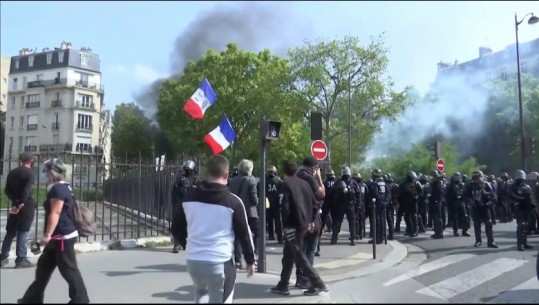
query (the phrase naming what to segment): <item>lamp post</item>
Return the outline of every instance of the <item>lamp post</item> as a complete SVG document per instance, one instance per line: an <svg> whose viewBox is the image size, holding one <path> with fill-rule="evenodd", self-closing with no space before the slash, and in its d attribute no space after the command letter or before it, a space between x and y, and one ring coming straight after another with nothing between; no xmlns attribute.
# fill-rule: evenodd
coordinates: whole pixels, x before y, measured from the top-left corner
<svg viewBox="0 0 539 305"><path fill-rule="evenodd" d="M521 139L521 157L522 169L526 171L526 160L525 137L524 129L523 108L521 86L520 59L519 54L518 26L523 22L526 17L531 16L528 20L528 24L532 25L538 22L539 18L535 16L531 13L526 14L519 22L515 12L515 25L516 45L517 67L518 92L519 112L520 135Z"/></svg>

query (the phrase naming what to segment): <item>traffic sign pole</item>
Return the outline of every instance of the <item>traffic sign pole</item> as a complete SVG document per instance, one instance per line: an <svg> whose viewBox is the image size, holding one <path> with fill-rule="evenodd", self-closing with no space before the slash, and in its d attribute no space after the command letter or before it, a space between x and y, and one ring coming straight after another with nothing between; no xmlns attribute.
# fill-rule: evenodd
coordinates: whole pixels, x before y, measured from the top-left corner
<svg viewBox="0 0 539 305"><path fill-rule="evenodd" d="M442 159L438 159L436 165L438 171L440 172L444 172L445 170L445 165L443 160Z"/></svg>

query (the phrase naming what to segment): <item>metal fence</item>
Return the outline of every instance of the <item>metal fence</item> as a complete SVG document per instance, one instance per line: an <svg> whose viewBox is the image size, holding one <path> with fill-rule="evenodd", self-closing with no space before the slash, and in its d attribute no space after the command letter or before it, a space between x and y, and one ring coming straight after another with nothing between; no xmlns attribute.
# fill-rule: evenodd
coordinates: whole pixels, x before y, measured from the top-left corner
<svg viewBox="0 0 539 305"><path fill-rule="evenodd" d="M46 197L46 177L42 171L44 161L53 157L58 158L65 163L67 170L65 180L73 186L75 196L78 201L91 209L94 213L97 235L80 239L85 241L118 240L128 238L134 238L154 236L168 236L172 215L171 196L174 177L180 167L176 164L168 164L160 168L155 167L154 162L140 160L136 163L102 162L101 155L87 155L81 154L46 155L37 155L33 168L36 173L36 180L33 190L33 197L36 201L38 207L29 239L42 236L44 225L44 215L43 202ZM0 159L3 165L3 170L1 174L0 215L0 240L4 237L8 211L11 205L4 193L5 182L8 172L19 165L18 159Z"/></svg>

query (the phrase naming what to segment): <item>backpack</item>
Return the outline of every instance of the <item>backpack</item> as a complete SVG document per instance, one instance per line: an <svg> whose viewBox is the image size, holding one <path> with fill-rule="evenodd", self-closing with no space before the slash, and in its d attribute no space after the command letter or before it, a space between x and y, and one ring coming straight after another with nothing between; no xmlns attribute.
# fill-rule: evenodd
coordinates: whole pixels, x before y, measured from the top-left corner
<svg viewBox="0 0 539 305"><path fill-rule="evenodd" d="M69 184L65 182L62 183L67 184L71 192L73 203L73 221L78 231L80 237L88 237L96 235L96 230L94 222L94 215L92 211L87 207L81 204L76 200L71 188Z"/></svg>
<svg viewBox="0 0 539 305"><path fill-rule="evenodd" d="M74 215L74 223L79 233L79 236L83 237L87 237L96 235L96 229L94 223L94 216L92 211L87 207L78 203L73 197L74 203L73 213Z"/></svg>

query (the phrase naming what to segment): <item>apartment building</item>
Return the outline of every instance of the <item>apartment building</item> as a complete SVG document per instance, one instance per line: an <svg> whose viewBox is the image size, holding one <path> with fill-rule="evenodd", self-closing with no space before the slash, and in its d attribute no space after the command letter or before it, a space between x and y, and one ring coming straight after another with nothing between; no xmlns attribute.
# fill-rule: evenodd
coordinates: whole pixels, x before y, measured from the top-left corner
<svg viewBox="0 0 539 305"><path fill-rule="evenodd" d="M489 47L480 47L478 58L465 62L459 64L456 60L454 64L441 62L438 65L437 82L443 78L458 74L464 76L466 83L476 86L481 86L496 78L507 79L508 75L512 75L517 73L516 53L516 45L513 44L500 51L494 52ZM539 38L528 42L519 42L520 68L522 74L529 73L539 76Z"/></svg>
<svg viewBox="0 0 539 305"><path fill-rule="evenodd" d="M23 151L30 152L43 158L56 157L65 159L66 164L74 164L69 170L67 179L72 179L77 184L85 184L97 181L97 176L101 176L96 168L107 171L97 164L109 159L104 150L110 143L110 132L105 132L110 121L104 111L104 88L101 82L100 57L89 48L74 49L70 42L62 42L59 48L50 49L46 48L39 52L26 49L20 50L19 55L11 57L8 79L8 88L6 114L6 127L4 159L14 159ZM3 175L4 180L8 169L16 166L16 162L11 162L10 166L4 166ZM109 147L107 153L111 153Z"/></svg>
<svg viewBox="0 0 539 305"><path fill-rule="evenodd" d="M8 90L8 79L10 64L10 58L5 56L1 56L0 59L0 79L1 77L0 84L0 111L5 111L6 107Z"/></svg>

